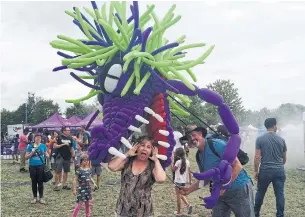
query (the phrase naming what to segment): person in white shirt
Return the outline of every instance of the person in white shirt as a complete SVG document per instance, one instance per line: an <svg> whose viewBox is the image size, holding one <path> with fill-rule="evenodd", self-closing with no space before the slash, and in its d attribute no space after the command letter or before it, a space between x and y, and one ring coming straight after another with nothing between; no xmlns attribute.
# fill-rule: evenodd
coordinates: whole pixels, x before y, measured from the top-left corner
<svg viewBox="0 0 305 217"><path fill-rule="evenodd" d="M175 161L173 165L172 163L172 170L175 174L175 178L174 181L176 186L175 191L176 189L177 201L177 211L174 213L177 215L181 215L181 200L183 200L183 201L187 207L188 211L187 215L192 213L192 207L189 202L186 196L180 194L179 189L181 187L185 186L187 182L191 184L190 162L186 159L186 155L184 149L180 147L176 149L175 154Z"/></svg>

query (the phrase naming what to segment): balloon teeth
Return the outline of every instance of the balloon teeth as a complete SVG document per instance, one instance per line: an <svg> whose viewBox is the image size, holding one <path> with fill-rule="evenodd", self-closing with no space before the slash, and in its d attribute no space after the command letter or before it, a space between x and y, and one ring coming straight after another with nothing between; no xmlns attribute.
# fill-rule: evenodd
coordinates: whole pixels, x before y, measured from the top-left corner
<svg viewBox="0 0 305 217"><path fill-rule="evenodd" d="M170 144L166 142L160 141L158 141L158 144L166 148L170 147Z"/></svg>
<svg viewBox="0 0 305 217"><path fill-rule="evenodd" d="M165 130L159 130L159 132L160 134L165 136L169 136L169 132Z"/></svg>
<svg viewBox="0 0 305 217"><path fill-rule="evenodd" d="M115 148L114 147L110 147L108 150L109 153L115 156L122 158L126 158L126 155L125 155L119 151Z"/></svg>
<svg viewBox="0 0 305 217"><path fill-rule="evenodd" d="M121 136L121 140L120 140L122 144L124 144L127 148L131 149L132 147L132 146L126 138L122 137Z"/></svg>
<svg viewBox="0 0 305 217"><path fill-rule="evenodd" d="M163 155L156 154L158 155L155 156L161 160L165 160L163 161L167 160L167 156Z"/></svg>
<svg viewBox="0 0 305 217"><path fill-rule="evenodd" d="M164 119L158 114L156 114L152 116L158 120L158 121L162 123L163 121L164 123Z"/></svg>
<svg viewBox="0 0 305 217"><path fill-rule="evenodd" d="M131 131L135 131L133 132L141 133L141 129L136 127L132 125L131 125L127 128Z"/></svg>
<svg viewBox="0 0 305 217"><path fill-rule="evenodd" d="M149 124L149 121L142 117L143 116L137 115L136 114L135 119L140 122L145 124Z"/></svg>
<svg viewBox="0 0 305 217"><path fill-rule="evenodd" d="M144 110L146 112L149 114L154 116L155 114L155 112L151 109L147 107L145 107Z"/></svg>

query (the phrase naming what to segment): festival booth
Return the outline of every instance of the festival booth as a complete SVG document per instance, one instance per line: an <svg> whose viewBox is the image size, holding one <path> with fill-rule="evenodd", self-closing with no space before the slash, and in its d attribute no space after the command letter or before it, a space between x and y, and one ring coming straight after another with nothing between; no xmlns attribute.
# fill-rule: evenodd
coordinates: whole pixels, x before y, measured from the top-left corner
<svg viewBox="0 0 305 217"><path fill-rule="evenodd" d="M64 126L72 126L72 123L62 117L57 113L56 113L51 116L51 117L44 121L39 124L32 126L28 127L31 128L47 128L53 130L57 129L57 130L62 128Z"/></svg>
<svg viewBox="0 0 305 217"><path fill-rule="evenodd" d="M69 122L73 125L77 124L78 122L82 121L82 119L75 115L74 115L68 119L68 123Z"/></svg>
<svg viewBox="0 0 305 217"><path fill-rule="evenodd" d="M91 113L84 119L76 123L75 126L79 127L82 126L87 126L87 125L92 118L94 118L94 117L96 113L97 112L93 112ZM90 126L90 130L93 127L97 126L102 124L102 116L97 116L93 121Z"/></svg>

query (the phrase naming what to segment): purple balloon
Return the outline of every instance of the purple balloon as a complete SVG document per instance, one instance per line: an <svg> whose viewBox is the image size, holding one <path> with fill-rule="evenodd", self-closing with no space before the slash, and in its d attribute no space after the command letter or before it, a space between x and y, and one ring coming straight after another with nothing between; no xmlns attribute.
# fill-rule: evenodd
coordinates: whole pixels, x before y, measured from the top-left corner
<svg viewBox="0 0 305 217"><path fill-rule="evenodd" d="M223 102L223 97L219 94L218 93L211 90L207 88L201 88L203 89L199 89L198 92L199 97L205 101L212 104L216 106L220 106Z"/></svg>
<svg viewBox="0 0 305 217"><path fill-rule="evenodd" d="M239 151L241 142L241 139L239 135L236 134L231 136L228 142L225 150L223 154L223 159L228 161L231 165L232 163L236 157Z"/></svg>
<svg viewBox="0 0 305 217"><path fill-rule="evenodd" d="M214 176L216 173L215 169L211 169L207 171L202 173L197 173L193 172L194 179L195 178L198 180L204 180Z"/></svg>
<svg viewBox="0 0 305 217"><path fill-rule="evenodd" d="M195 91L193 91L186 86L183 82L176 80L167 80L169 81L165 81L173 87L178 90L178 93L183 94L189 96L193 96L197 95L197 92ZM196 88L195 84L194 87Z"/></svg>
<svg viewBox="0 0 305 217"><path fill-rule="evenodd" d="M231 134L238 134L239 132L239 127L237 122L234 116L229 107L225 104L221 104L218 108L218 112L224 124L228 130Z"/></svg>
<svg viewBox="0 0 305 217"><path fill-rule="evenodd" d="M232 166L230 165L228 165L223 176L223 184L227 184L230 180L232 175Z"/></svg>

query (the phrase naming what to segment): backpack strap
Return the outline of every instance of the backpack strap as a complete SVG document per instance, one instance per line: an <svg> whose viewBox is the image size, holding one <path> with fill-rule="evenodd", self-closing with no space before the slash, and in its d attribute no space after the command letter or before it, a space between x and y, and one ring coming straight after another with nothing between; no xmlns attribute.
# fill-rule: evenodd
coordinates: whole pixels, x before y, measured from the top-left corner
<svg viewBox="0 0 305 217"><path fill-rule="evenodd" d="M221 157L217 152L215 149L215 148L213 144L213 140L211 139L206 140L208 141L208 144L210 149L213 153L213 154L219 158L221 158Z"/></svg>

